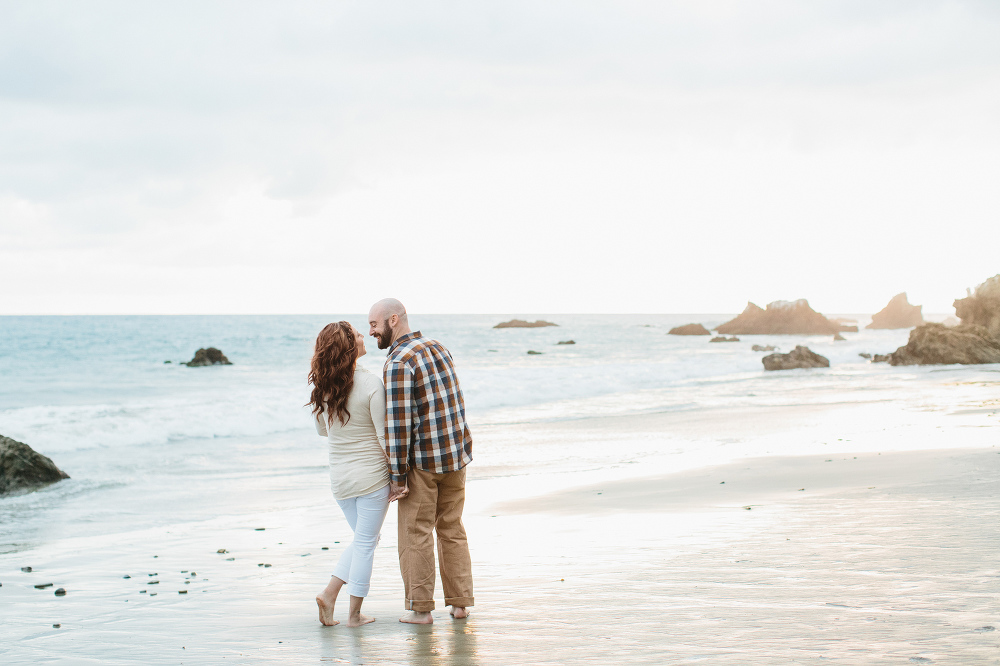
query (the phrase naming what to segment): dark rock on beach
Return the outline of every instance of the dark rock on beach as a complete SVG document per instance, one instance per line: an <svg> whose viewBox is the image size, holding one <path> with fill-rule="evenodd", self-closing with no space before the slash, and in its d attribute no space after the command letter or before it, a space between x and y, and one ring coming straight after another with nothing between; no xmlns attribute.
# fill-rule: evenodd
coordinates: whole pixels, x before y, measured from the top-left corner
<svg viewBox="0 0 1000 666"><path fill-rule="evenodd" d="M766 371L805 368L830 367L829 359L815 353L803 346L796 346L794 350L787 354L776 353L763 357L762 362Z"/></svg>
<svg viewBox="0 0 1000 666"><path fill-rule="evenodd" d="M922 306L912 305L908 302L907 296L904 292L894 296L884 308L872 317L872 322L865 327L869 329L894 329L909 328L921 325L923 321L922 314Z"/></svg>
<svg viewBox="0 0 1000 666"><path fill-rule="evenodd" d="M889 363L895 366L906 365L953 364L979 364L1000 363L1000 340L993 337L985 327L971 324L963 324L950 328L938 323L929 323L918 327L911 331L908 343L889 355Z"/></svg>
<svg viewBox="0 0 1000 666"><path fill-rule="evenodd" d="M542 320L538 320L533 322L529 322L525 320L515 319L508 321L499 323L492 328L533 328L554 326L558 326L558 324Z"/></svg>
<svg viewBox="0 0 1000 666"><path fill-rule="evenodd" d="M201 348L197 350L192 360L182 364L190 367L196 367L220 365L233 365L219 349L211 347L209 348Z"/></svg>
<svg viewBox="0 0 1000 666"><path fill-rule="evenodd" d="M711 332L699 323L694 323L672 328L668 333L670 335L711 335Z"/></svg>
<svg viewBox="0 0 1000 666"><path fill-rule="evenodd" d="M966 298L955 300L953 304L957 315L961 319L963 324L973 324L985 328L991 337L1000 339L1000 275L996 275L977 286L974 293L970 292Z"/></svg>
<svg viewBox="0 0 1000 666"><path fill-rule="evenodd" d="M765 310L751 302L739 316L717 328L718 333L723 334L749 335L757 334L831 334L844 330L841 325L828 319L811 308L805 298L794 301L777 301L769 304Z"/></svg>
<svg viewBox="0 0 1000 666"><path fill-rule="evenodd" d="M715 343L722 342L738 342L739 338L735 336L730 337L722 336L717 336L712 338L709 342Z"/></svg>
<svg viewBox="0 0 1000 666"><path fill-rule="evenodd" d="M28 445L0 435L0 495L31 491L64 479L70 478L68 474L57 468L51 459L36 452Z"/></svg>

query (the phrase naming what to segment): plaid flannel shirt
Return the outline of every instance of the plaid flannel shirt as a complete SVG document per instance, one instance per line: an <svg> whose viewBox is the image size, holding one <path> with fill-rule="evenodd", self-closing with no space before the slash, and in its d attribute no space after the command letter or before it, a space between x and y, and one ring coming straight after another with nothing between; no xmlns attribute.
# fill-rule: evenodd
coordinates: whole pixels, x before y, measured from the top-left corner
<svg viewBox="0 0 1000 666"><path fill-rule="evenodd" d="M386 436L391 480L398 484L403 484L411 467L436 473L445 473L461 469L471 462L472 437L466 423L464 401L450 352L437 341L425 338L418 331L401 336L390 347L384 369L384 382L386 390Z"/></svg>

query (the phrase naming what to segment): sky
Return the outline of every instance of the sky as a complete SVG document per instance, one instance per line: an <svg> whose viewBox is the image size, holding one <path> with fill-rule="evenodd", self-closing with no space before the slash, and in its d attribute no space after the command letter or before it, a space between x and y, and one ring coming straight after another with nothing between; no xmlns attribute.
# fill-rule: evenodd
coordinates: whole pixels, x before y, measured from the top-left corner
<svg viewBox="0 0 1000 666"><path fill-rule="evenodd" d="M1000 3L932 1L633 1L184 2L159 3L10 1L0 4L0 314L362 313L377 299L394 295L414 313L726 313L780 299L805 298L825 313L873 313L902 290L928 313L952 313L951 302L1000 270Z"/></svg>

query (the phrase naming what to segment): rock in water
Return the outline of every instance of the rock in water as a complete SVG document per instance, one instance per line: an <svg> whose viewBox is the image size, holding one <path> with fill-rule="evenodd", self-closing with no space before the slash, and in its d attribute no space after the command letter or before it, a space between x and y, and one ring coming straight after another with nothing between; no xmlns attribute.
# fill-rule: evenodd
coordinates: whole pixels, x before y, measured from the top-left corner
<svg viewBox="0 0 1000 666"><path fill-rule="evenodd" d="M778 301L768 304L767 309L762 309L753 303L749 303L743 312L739 316L717 328L718 333L723 334L749 335L755 334L831 334L844 330L841 325L828 319L811 308L805 298L794 301Z"/></svg>
<svg viewBox="0 0 1000 666"><path fill-rule="evenodd" d="M996 275L978 286L974 293L970 293L966 298L955 300L953 304L957 315L961 319L963 324L971 324L984 327L991 337L1000 339L1000 275Z"/></svg>
<svg viewBox="0 0 1000 666"><path fill-rule="evenodd" d="M36 452L28 445L0 435L0 495L18 492L27 492L71 477L56 467L51 459Z"/></svg>
<svg viewBox="0 0 1000 666"><path fill-rule="evenodd" d="M574 345L576 344L575 340L570 340L561 341L557 342L557 345Z"/></svg>
<svg viewBox="0 0 1000 666"><path fill-rule="evenodd" d="M838 333L834 333L833 341L845 341L846 339Z"/></svg>
<svg viewBox="0 0 1000 666"><path fill-rule="evenodd" d="M969 324L963 324L950 328L938 323L927 323L911 331L908 343L889 355L889 363L893 365L970 364L1000 363L1000 341L990 335L985 327Z"/></svg>
<svg viewBox="0 0 1000 666"><path fill-rule="evenodd" d="M717 336L712 338L709 342L715 343L722 342L739 342L739 338L735 336L729 337L721 336Z"/></svg>
<svg viewBox="0 0 1000 666"><path fill-rule="evenodd" d="M233 365L220 350L213 347L208 348L199 348L191 361L182 364L190 367L194 367L220 365Z"/></svg>
<svg viewBox="0 0 1000 666"><path fill-rule="evenodd" d="M752 346L752 350L760 352L763 351L775 351L777 347L770 345L765 346L756 344Z"/></svg>
<svg viewBox="0 0 1000 666"><path fill-rule="evenodd" d="M829 359L815 353L803 346L796 346L792 352L785 354L771 354L762 358L762 362L765 370L783 370L803 368L830 367Z"/></svg>
<svg viewBox="0 0 1000 666"><path fill-rule="evenodd" d="M530 328L554 326L558 326L558 324L542 320L538 320L533 322L529 322L525 320L515 319L509 321L499 323L492 328Z"/></svg>
<svg viewBox="0 0 1000 666"><path fill-rule="evenodd" d="M922 312L922 306L909 304L906 292L895 295L884 308L872 317L872 322L866 326L866 329L896 329L916 327L923 323Z"/></svg>
<svg viewBox="0 0 1000 666"><path fill-rule="evenodd" d="M667 333L670 335L709 335L712 333L700 323L694 323L673 328Z"/></svg>

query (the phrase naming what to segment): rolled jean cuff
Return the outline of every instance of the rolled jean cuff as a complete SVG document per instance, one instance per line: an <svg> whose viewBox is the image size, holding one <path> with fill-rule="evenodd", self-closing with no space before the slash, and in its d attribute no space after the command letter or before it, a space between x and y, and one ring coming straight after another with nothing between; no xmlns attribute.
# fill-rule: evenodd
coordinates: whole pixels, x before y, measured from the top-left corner
<svg viewBox="0 0 1000 666"><path fill-rule="evenodd" d="M363 598L368 596L370 589L370 585L366 585L350 582L345 587L351 596Z"/></svg>
<svg viewBox="0 0 1000 666"><path fill-rule="evenodd" d="M462 607L469 607L474 606L474 597L445 597L445 606Z"/></svg>
<svg viewBox="0 0 1000 666"><path fill-rule="evenodd" d="M435 610L435 602L432 600L406 600L404 605L406 610L417 612L429 612Z"/></svg>

